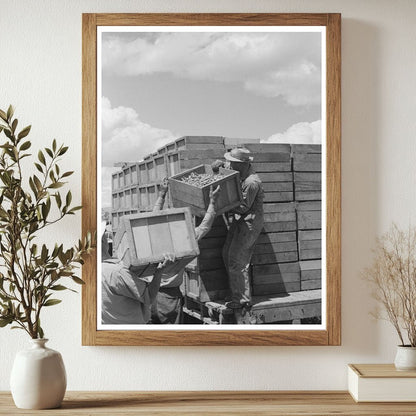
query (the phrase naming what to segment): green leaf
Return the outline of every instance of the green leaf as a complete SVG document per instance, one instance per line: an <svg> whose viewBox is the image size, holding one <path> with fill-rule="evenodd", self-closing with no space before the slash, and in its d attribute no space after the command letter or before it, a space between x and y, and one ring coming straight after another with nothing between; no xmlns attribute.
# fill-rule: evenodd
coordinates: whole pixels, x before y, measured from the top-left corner
<svg viewBox="0 0 416 416"><path fill-rule="evenodd" d="M42 245L41 254L41 261L44 263L46 260L48 255L48 251L46 245L44 244Z"/></svg>
<svg viewBox="0 0 416 416"><path fill-rule="evenodd" d="M55 152L56 152L57 145L56 140L57 139L53 139L52 148L54 153Z"/></svg>
<svg viewBox="0 0 416 416"><path fill-rule="evenodd" d="M86 284L85 283L83 280L76 276L72 276L72 280L76 283L82 285Z"/></svg>
<svg viewBox="0 0 416 416"><path fill-rule="evenodd" d="M69 176L73 174L75 172L73 171L67 171L69 172L65 172L62 176L61 178L64 178Z"/></svg>
<svg viewBox="0 0 416 416"><path fill-rule="evenodd" d="M12 126L12 132L14 133L16 130L18 123L18 119L14 119L16 120L13 120L12 124L11 128Z"/></svg>
<svg viewBox="0 0 416 416"><path fill-rule="evenodd" d="M42 185L39 179L35 174L33 177L34 184L35 184L37 189L39 192L42 191Z"/></svg>
<svg viewBox="0 0 416 416"><path fill-rule="evenodd" d="M60 188L65 185L64 184L63 182L56 182L52 184L47 187L53 189Z"/></svg>
<svg viewBox="0 0 416 416"><path fill-rule="evenodd" d="M9 317L5 318L0 318L0 327L4 327L11 323L13 320L13 318L12 317Z"/></svg>
<svg viewBox="0 0 416 416"><path fill-rule="evenodd" d="M0 117L3 121L7 122L7 114L2 110L0 110Z"/></svg>
<svg viewBox="0 0 416 416"><path fill-rule="evenodd" d="M66 205L68 208L71 203L72 201L72 196L71 191L68 191L67 195L66 196Z"/></svg>
<svg viewBox="0 0 416 416"><path fill-rule="evenodd" d="M47 219L50 209L50 205L48 206L49 205L45 203L41 205L42 216L43 220L47 221L45 220Z"/></svg>
<svg viewBox="0 0 416 416"><path fill-rule="evenodd" d="M36 163L34 163L38 171L40 171L43 175L43 170L42 166L38 163L34 162Z"/></svg>
<svg viewBox="0 0 416 416"><path fill-rule="evenodd" d="M62 205L62 201L61 198L60 193L56 193L55 196L56 202L59 209Z"/></svg>
<svg viewBox="0 0 416 416"><path fill-rule="evenodd" d="M11 117L12 118L14 113L14 109L12 105L10 105L7 111L7 121L11 121Z"/></svg>
<svg viewBox="0 0 416 416"><path fill-rule="evenodd" d="M62 302L62 300L56 299L49 299L42 305L46 307L47 306L52 306L58 304Z"/></svg>
<svg viewBox="0 0 416 416"><path fill-rule="evenodd" d="M31 142L29 141L27 141L23 143L20 147L20 151L24 151L30 148L31 146Z"/></svg>
<svg viewBox="0 0 416 416"><path fill-rule="evenodd" d="M68 288L62 285L58 284L53 286L49 289L57 291L67 290Z"/></svg>
<svg viewBox="0 0 416 416"><path fill-rule="evenodd" d="M31 125L27 126L23 129L21 131L18 135L18 138L19 140L27 136L29 133L31 129Z"/></svg>
<svg viewBox="0 0 416 416"><path fill-rule="evenodd" d="M38 153L38 158L41 163L46 166L46 161L43 153L40 149Z"/></svg>
<svg viewBox="0 0 416 416"><path fill-rule="evenodd" d="M12 139L12 135L10 130L6 128L4 130L4 134L5 134L7 138Z"/></svg>
<svg viewBox="0 0 416 416"><path fill-rule="evenodd" d="M45 148L46 153L52 158L53 158L53 153L51 149L47 148Z"/></svg>
<svg viewBox="0 0 416 416"><path fill-rule="evenodd" d="M38 192L33 180L31 176L29 179L29 185L33 193L34 193L35 197L37 197Z"/></svg>
<svg viewBox="0 0 416 416"><path fill-rule="evenodd" d="M39 338L44 338L44 332L39 323L38 328L38 332Z"/></svg>
<svg viewBox="0 0 416 416"><path fill-rule="evenodd" d="M76 206L70 209L72 210L69 211L74 212L82 209L82 206Z"/></svg>
<svg viewBox="0 0 416 416"><path fill-rule="evenodd" d="M62 147L60 151L59 152L58 156L61 156L67 152L68 148L69 147Z"/></svg>

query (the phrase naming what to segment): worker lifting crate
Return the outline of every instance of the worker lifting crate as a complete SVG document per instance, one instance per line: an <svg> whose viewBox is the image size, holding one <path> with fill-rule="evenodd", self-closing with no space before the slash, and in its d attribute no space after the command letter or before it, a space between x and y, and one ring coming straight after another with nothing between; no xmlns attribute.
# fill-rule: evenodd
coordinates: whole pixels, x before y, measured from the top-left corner
<svg viewBox="0 0 416 416"><path fill-rule="evenodd" d="M209 194L211 185L215 189L218 185L222 186L217 203L216 212L218 216L240 205L242 201L242 197L239 173L237 171L220 168L218 174L214 174L210 165L200 165L196 167L185 171L169 178L169 184L173 207L180 207L189 206L195 216L204 216L208 207L210 199Z"/></svg>
<svg viewBox="0 0 416 416"><path fill-rule="evenodd" d="M159 263L163 261L165 254L173 254L175 258L175 263L163 271L169 274L175 274L185 267L193 259L199 255L199 251L191 214L189 208L178 208L126 216L122 218L114 240L116 256L137 275L144 276L153 275Z"/></svg>

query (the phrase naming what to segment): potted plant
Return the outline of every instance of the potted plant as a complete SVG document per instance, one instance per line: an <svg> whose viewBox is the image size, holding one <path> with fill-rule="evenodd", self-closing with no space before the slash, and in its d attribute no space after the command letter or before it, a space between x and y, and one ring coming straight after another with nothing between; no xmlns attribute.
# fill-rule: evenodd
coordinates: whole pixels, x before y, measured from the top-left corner
<svg viewBox="0 0 416 416"><path fill-rule="evenodd" d="M29 350L18 353L13 366L11 377L12 394L16 405L22 408L50 408L59 406L63 398L66 387L66 377L61 355L45 346L44 330L41 323L41 313L43 309L56 305L62 301L54 296L63 290L74 290L62 284L64 279L69 279L78 284L83 283L77 272L85 257L93 248L91 233L71 248L65 249L62 244L57 243L51 246L41 242L40 236L45 238L45 230L53 227L68 215L74 215L81 207L71 205L72 199L71 191L63 192L65 181L73 172L61 170L58 163L69 147L58 145L54 139L50 147L38 151L36 160L33 165L35 174L23 176L23 160L30 156L31 142L26 139L32 126L25 127L18 132L18 119L14 117L14 107L10 106L7 111L0 110L0 135L5 139L0 141L0 327L11 326L25 331L32 339L32 346Z"/></svg>
<svg viewBox="0 0 416 416"><path fill-rule="evenodd" d="M397 370L416 370L416 228L409 227L407 231L400 230L397 225L393 224L388 232L378 238L374 252L374 259L372 265L364 270L363 277L371 283L374 289L373 296L382 306L384 311L375 313L376 318L387 319L394 327L400 340L394 362Z"/></svg>

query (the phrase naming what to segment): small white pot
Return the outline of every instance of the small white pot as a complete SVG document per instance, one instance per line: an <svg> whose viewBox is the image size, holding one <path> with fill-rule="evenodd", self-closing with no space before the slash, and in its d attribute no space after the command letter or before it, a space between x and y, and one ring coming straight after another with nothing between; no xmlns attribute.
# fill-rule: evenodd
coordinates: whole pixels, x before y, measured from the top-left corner
<svg viewBox="0 0 416 416"><path fill-rule="evenodd" d="M46 409L59 407L63 399L66 389L66 374L64 364L60 353L45 346L47 339L31 339L31 348L17 353L15 359L12 369L10 383L12 395L16 406L23 409Z"/></svg>
<svg viewBox="0 0 416 416"><path fill-rule="evenodd" d="M394 362L396 369L400 371L411 371L416 370L416 347L406 346L398 346L396 356Z"/></svg>

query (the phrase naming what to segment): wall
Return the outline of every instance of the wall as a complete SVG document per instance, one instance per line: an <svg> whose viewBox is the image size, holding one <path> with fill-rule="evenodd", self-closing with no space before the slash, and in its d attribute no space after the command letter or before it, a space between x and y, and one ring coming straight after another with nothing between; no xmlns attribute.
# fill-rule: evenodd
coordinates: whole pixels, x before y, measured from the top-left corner
<svg viewBox="0 0 416 416"><path fill-rule="evenodd" d="M342 12L342 189L342 347L208 347L204 348L168 347L82 347L80 339L81 297L70 292L64 295L64 302L45 314L44 323L51 346L63 354L68 374L68 389L77 390L133 390L342 389L346 389L346 364L352 362L392 362L397 340L389 324L373 321L368 312L374 307L367 288L359 277L359 271L367 264L375 236L386 229L393 220L404 226L416 219L415 155L416 107L416 51L414 47L416 3L411 0L390 1L386 0L259 0L255 2L248 0L126 0L122 2L81 0L61 1L0 0L0 109L13 102L23 124L33 123L31 137L36 147L46 145L55 137L71 146L64 164L77 172L70 181L75 201L80 200L81 158L81 12ZM23 333L2 328L0 335L0 390L8 390L8 379L15 351L26 347L27 340ZM80 234L80 215L67 221L54 236L59 242L72 243Z"/></svg>

